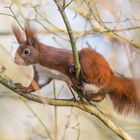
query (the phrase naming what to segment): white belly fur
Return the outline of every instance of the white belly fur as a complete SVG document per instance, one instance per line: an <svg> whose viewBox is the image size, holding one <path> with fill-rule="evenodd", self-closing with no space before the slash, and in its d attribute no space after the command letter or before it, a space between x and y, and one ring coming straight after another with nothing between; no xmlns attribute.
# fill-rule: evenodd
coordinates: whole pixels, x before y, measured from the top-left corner
<svg viewBox="0 0 140 140"><path fill-rule="evenodd" d="M43 85L48 82L50 78L64 81L70 85L72 85L72 83L70 79L64 74L56 70L50 69L46 67L42 66L39 64L35 64L34 66L36 71L38 72L39 79L38 81L39 85ZM92 94L97 93L98 93L100 89L99 87L93 84L89 84L84 82L83 81L84 91L88 93L94 93Z"/></svg>
<svg viewBox="0 0 140 140"><path fill-rule="evenodd" d="M94 94L99 92L100 89L101 88L93 84L90 84L83 82L85 92Z"/></svg>
<svg viewBox="0 0 140 140"><path fill-rule="evenodd" d="M64 74L56 70L50 69L46 67L40 65L40 64L36 64L34 65L35 69L38 73L39 78L38 83L41 85L45 84L50 78L60 80L62 80L66 82L71 85L72 83L70 79L68 78L70 77L68 77Z"/></svg>

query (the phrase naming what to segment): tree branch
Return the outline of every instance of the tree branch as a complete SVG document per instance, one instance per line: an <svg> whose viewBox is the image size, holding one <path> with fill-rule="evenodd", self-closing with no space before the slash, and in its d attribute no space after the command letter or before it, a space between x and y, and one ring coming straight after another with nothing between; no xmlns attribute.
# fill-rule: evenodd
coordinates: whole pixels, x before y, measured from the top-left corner
<svg viewBox="0 0 140 140"><path fill-rule="evenodd" d="M61 6L59 1L58 0L54 0L55 4L56 4L61 15L65 24L67 30L70 40L70 41L72 48L74 60L76 73L76 77L79 81L80 68L79 57L78 56L76 44L76 41L74 37L72 29L67 16L64 10L65 10L66 7Z"/></svg>
<svg viewBox="0 0 140 140"><path fill-rule="evenodd" d="M15 86L11 79L10 79L6 76L2 74L0 74L0 83L13 91L27 99L33 101L40 103L42 103L46 102L50 105L57 106L74 107L78 108L97 117L100 120L110 129L117 135L124 140L135 140L130 136L125 132L125 131L114 124L109 118L109 117L104 114L104 113L97 109L97 107L84 102L80 102L76 100L68 99L54 99L41 96L39 96L32 94L28 93L16 92Z"/></svg>
<svg viewBox="0 0 140 140"><path fill-rule="evenodd" d="M24 29L17 18L13 10L12 11L12 6L14 3L13 1L10 5L10 6L4 8L8 8L12 14L13 15L8 15L7 13L7 16L10 16L14 18L23 31L24 31Z"/></svg>

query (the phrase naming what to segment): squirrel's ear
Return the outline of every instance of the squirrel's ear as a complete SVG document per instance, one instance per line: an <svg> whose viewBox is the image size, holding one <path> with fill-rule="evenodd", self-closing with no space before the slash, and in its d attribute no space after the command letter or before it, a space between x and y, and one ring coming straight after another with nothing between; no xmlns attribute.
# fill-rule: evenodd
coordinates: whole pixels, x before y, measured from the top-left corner
<svg viewBox="0 0 140 140"><path fill-rule="evenodd" d="M15 36L19 44L24 40L20 30L14 25L12 25L12 29Z"/></svg>
<svg viewBox="0 0 140 140"><path fill-rule="evenodd" d="M36 42L35 38L31 37L29 37L28 40L29 44L33 47L36 48Z"/></svg>

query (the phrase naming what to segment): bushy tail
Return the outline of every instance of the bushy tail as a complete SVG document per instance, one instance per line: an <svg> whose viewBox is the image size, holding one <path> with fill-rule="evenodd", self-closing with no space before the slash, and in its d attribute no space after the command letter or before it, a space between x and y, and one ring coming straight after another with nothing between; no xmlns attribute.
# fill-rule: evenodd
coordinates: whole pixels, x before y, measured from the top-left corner
<svg viewBox="0 0 140 140"><path fill-rule="evenodd" d="M136 85L139 83L140 83L140 80L134 80L126 78L122 77L124 78L113 76L111 83L111 89L109 93L109 95L114 106L114 107L116 110L118 112L127 114L133 112L140 115L140 91Z"/></svg>

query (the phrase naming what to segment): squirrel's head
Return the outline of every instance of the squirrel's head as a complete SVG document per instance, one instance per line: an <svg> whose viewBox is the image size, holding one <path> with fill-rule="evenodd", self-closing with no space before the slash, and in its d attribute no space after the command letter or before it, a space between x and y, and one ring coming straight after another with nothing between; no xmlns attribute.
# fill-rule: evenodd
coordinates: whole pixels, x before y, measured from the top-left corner
<svg viewBox="0 0 140 140"><path fill-rule="evenodd" d="M12 26L12 29L17 40L19 44L19 46L16 53L14 62L19 65L29 65L33 64L38 63L39 59L39 41L37 39L35 31L28 25L27 27L26 25L24 32L25 32L26 40L23 38L21 31L15 26Z"/></svg>

